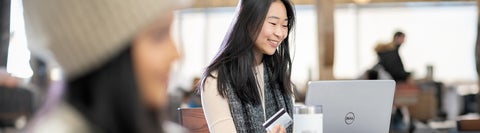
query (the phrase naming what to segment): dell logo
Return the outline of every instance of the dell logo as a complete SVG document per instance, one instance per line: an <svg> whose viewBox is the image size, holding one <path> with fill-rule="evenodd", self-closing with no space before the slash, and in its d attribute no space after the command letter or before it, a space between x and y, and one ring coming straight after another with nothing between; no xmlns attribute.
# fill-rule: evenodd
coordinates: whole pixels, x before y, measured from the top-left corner
<svg viewBox="0 0 480 133"><path fill-rule="evenodd" d="M348 112L345 117L345 122L347 125L351 125L355 120L355 116L353 112Z"/></svg>

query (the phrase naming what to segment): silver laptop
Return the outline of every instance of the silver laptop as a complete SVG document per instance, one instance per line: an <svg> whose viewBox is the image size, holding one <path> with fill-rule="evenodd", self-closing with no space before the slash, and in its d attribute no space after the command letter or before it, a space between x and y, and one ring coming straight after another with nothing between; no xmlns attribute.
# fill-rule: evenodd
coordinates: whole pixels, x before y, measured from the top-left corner
<svg viewBox="0 0 480 133"><path fill-rule="evenodd" d="M305 105L322 105L323 115L324 133L351 133L355 132L362 133L388 133L389 129L395 86L395 82L392 80L344 80L339 81L310 81L308 84Z"/></svg>

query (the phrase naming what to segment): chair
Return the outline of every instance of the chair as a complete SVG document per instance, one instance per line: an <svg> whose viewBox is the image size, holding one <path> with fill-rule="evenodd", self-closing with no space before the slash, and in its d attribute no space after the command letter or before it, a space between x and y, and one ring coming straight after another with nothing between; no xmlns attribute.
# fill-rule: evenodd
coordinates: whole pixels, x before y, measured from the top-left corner
<svg viewBox="0 0 480 133"><path fill-rule="evenodd" d="M457 127L458 131L480 131L480 119L475 119L473 120L461 120L457 121Z"/></svg>
<svg viewBox="0 0 480 133"><path fill-rule="evenodd" d="M179 117L179 121L181 125L189 130L193 133L209 133L209 129L202 108L178 108Z"/></svg>

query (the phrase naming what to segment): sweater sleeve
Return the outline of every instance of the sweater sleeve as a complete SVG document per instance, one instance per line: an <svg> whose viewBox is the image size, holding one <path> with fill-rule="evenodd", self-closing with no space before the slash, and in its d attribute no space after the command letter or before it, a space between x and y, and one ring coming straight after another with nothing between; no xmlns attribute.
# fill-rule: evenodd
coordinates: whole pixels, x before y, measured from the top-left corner
<svg viewBox="0 0 480 133"><path fill-rule="evenodd" d="M217 87L217 82L216 78L208 77L205 82L204 87L201 91L201 97L203 109L209 128L210 132L213 133L235 133L236 129L230 111L229 104L227 99L222 97L218 92Z"/></svg>

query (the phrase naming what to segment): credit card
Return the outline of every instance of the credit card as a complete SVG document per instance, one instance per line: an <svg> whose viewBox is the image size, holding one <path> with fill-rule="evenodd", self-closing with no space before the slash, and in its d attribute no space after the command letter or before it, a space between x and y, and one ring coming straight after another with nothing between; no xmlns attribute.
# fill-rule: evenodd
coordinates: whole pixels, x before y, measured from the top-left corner
<svg viewBox="0 0 480 133"><path fill-rule="evenodd" d="M269 132L272 131L273 128L278 125L282 125L285 129L286 128L292 124L293 122L292 118L290 116L283 107L282 109L281 109L271 117L264 123L262 124Z"/></svg>

